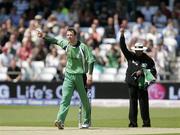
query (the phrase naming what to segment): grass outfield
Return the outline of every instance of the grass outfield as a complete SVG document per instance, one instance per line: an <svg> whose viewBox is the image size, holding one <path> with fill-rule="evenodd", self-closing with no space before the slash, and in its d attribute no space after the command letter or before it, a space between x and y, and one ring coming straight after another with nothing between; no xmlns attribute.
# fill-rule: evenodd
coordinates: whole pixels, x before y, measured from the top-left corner
<svg viewBox="0 0 180 135"><path fill-rule="evenodd" d="M57 106L0 106L0 126L36 126L40 127L44 126L48 127L52 127L59 107ZM124 107L116 107L112 108L100 107L93 107L92 110L92 126L95 127L109 127L117 128L121 127L122 128L126 128L128 124L128 108ZM151 119L152 123L152 127L157 128L180 128L180 108L150 108ZM78 125L78 108L76 107L71 107L68 114L65 124L66 127L77 127ZM141 126L142 124L141 119L139 114L138 121L138 125Z"/></svg>

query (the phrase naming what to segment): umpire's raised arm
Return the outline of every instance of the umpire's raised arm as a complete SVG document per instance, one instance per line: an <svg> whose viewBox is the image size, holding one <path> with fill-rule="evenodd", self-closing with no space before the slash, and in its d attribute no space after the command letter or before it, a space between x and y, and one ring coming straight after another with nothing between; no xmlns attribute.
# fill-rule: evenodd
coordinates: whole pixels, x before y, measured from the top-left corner
<svg viewBox="0 0 180 135"><path fill-rule="evenodd" d="M125 41L124 32L125 32L124 28L121 28L120 31L121 31L120 40L120 47L122 51L122 52L128 61L128 58L129 60L132 55L131 53L127 48Z"/></svg>

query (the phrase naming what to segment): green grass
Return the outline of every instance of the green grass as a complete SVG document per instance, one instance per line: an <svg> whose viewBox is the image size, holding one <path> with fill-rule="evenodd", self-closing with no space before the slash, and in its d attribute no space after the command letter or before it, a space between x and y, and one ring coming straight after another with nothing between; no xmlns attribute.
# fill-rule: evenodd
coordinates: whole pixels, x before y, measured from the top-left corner
<svg viewBox="0 0 180 135"><path fill-rule="evenodd" d="M0 106L0 126L52 126L55 119L56 119L56 115L59 107L57 106ZM93 107L92 110L92 125L95 127L127 127L128 123L128 108L124 107L109 108L101 107ZM152 123L152 127L171 128L180 128L180 109L178 108L151 108L150 111L151 119ZM77 127L78 123L78 108L76 107L71 107L68 114L65 124L66 126ZM141 126L142 122L139 113L138 118L138 125Z"/></svg>

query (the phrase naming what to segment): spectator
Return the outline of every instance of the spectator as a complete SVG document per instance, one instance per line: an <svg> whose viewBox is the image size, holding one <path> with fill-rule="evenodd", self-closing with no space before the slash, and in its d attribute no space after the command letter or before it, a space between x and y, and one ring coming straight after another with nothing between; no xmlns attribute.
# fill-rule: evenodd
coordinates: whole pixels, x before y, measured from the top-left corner
<svg viewBox="0 0 180 135"><path fill-rule="evenodd" d="M59 64L57 68L57 73L54 79L54 80L59 81L64 81L65 65L66 67L67 58L65 53L63 54L61 54Z"/></svg>
<svg viewBox="0 0 180 135"><path fill-rule="evenodd" d="M25 37L22 41L22 45L17 52L17 55L20 61L26 61L31 59L32 55L32 43L30 39L31 38Z"/></svg>
<svg viewBox="0 0 180 135"><path fill-rule="evenodd" d="M1 9L0 7L0 24L1 24L7 20L8 19L8 15L6 14L6 10L3 6Z"/></svg>
<svg viewBox="0 0 180 135"><path fill-rule="evenodd" d="M2 48L9 39L10 35L10 33L7 29L7 25L4 23L3 23L0 28L1 32L2 31L1 35L0 39L1 37L1 41L0 44Z"/></svg>
<svg viewBox="0 0 180 135"><path fill-rule="evenodd" d="M13 55L8 52L8 48L7 47L3 47L2 49L2 53L0 55L0 67L8 67L9 66L12 59L13 59Z"/></svg>
<svg viewBox="0 0 180 135"><path fill-rule="evenodd" d="M65 27L61 27L59 31L59 34L55 37L58 39L65 38L66 36L66 32L67 28Z"/></svg>
<svg viewBox="0 0 180 135"><path fill-rule="evenodd" d="M94 18L92 23L91 25L92 26L93 23L94 24L96 25L96 29L97 33L99 33L101 36L102 38L104 35L104 27L100 26L100 23L98 18ZM93 27L89 27L88 32L88 33L92 33L92 28Z"/></svg>
<svg viewBox="0 0 180 135"><path fill-rule="evenodd" d="M172 21L174 25L175 28L179 29L180 27L180 23L179 22L180 18L180 14L178 17L176 14L174 9L172 13L172 18L169 18L173 20Z"/></svg>
<svg viewBox="0 0 180 135"><path fill-rule="evenodd" d="M16 58L12 59L10 63L10 67L8 67L7 76L7 81L16 82L20 81L22 76L21 73L21 71L20 66L19 68L16 64L16 59L14 59Z"/></svg>
<svg viewBox="0 0 180 135"><path fill-rule="evenodd" d="M11 11L9 16L13 24L13 26L18 27L20 18L21 17L18 13L17 15L17 11L16 7L12 7L14 8L11 8Z"/></svg>
<svg viewBox="0 0 180 135"><path fill-rule="evenodd" d="M31 57L32 61L45 61L45 60L47 53L47 49L48 48L44 47L44 41L41 40L41 43L37 46L35 46L32 50L32 59Z"/></svg>
<svg viewBox="0 0 180 135"><path fill-rule="evenodd" d="M166 38L170 38L175 39L178 33L178 29L174 27L174 24L172 19L168 19L167 25L166 26L162 31L163 37Z"/></svg>
<svg viewBox="0 0 180 135"><path fill-rule="evenodd" d="M124 35L126 40L126 44L129 45L131 38L131 32L129 28L128 21L127 19L123 19L120 25L120 26L119 28L119 23L117 19L118 19L118 16L115 20L115 24L116 23L115 25L116 29L115 27L116 31L116 41L119 42L121 33L120 28L124 28L125 30L125 31Z"/></svg>
<svg viewBox="0 0 180 135"><path fill-rule="evenodd" d="M18 49L19 51L20 46L21 48L21 44L17 39L17 35L14 33L10 35L10 37L9 41L12 45L12 49L14 50L14 56L16 53Z"/></svg>
<svg viewBox="0 0 180 135"><path fill-rule="evenodd" d="M154 61L156 52L156 47L154 47L153 40L149 39L151 40L147 40L147 46L146 44L147 50L146 51L147 55L153 59Z"/></svg>
<svg viewBox="0 0 180 135"><path fill-rule="evenodd" d="M93 50L93 55L94 55L96 62L95 60L94 68L96 69L101 73L103 73L104 69L103 71L103 67L104 67L106 63L104 58L102 54L101 56L100 48L99 47L95 47L94 52Z"/></svg>
<svg viewBox="0 0 180 135"><path fill-rule="evenodd" d="M167 21L167 17L164 15L162 13L160 9L158 9L153 17L153 23L157 28L161 28L161 29L165 27Z"/></svg>
<svg viewBox="0 0 180 135"><path fill-rule="evenodd" d="M29 23L29 27L25 30L24 35L24 37L28 37L29 38L30 37L32 39L30 39L33 43L34 45L38 45L40 42L40 40L37 36L36 32L34 30L35 28L39 28L40 31L42 29L38 27L37 21L33 20L32 19Z"/></svg>
<svg viewBox="0 0 180 135"><path fill-rule="evenodd" d="M25 23L24 18L20 18L19 23L17 28L18 30L18 39L17 37L18 41L22 41L23 37L24 37L24 33L26 29L25 27Z"/></svg>
<svg viewBox="0 0 180 135"><path fill-rule="evenodd" d="M167 18L171 18L171 11L167 8L166 3L162 1L160 4L160 9L163 15L164 14Z"/></svg>
<svg viewBox="0 0 180 135"><path fill-rule="evenodd" d="M140 10L141 12L144 16L144 20L147 22L151 22L152 21L152 17L154 13L154 9L150 6L150 1L145 1L145 3L144 8L143 6Z"/></svg>
<svg viewBox="0 0 180 135"><path fill-rule="evenodd" d="M164 36L164 43L168 48L171 59L175 59L175 57L176 53L175 53L178 46L178 44L176 40L177 34L178 36L178 31L174 26L172 19L169 19L168 22L167 26L162 30L163 38Z"/></svg>
<svg viewBox="0 0 180 135"><path fill-rule="evenodd" d="M36 72L37 74L37 69L35 69L32 65L32 61L30 60L28 61L18 61L19 66L21 67L22 75L22 80L28 81L32 81L37 80L38 73L37 75Z"/></svg>
<svg viewBox="0 0 180 135"><path fill-rule="evenodd" d="M118 44L112 44L111 49L109 51L108 50L106 54L107 60L106 66L110 68L114 68L118 69L119 68L121 64L121 60L120 57L121 57L120 53L119 49L120 51L119 46Z"/></svg>
<svg viewBox="0 0 180 135"><path fill-rule="evenodd" d="M42 16L38 14L36 15L35 15L34 19L37 23L37 24L41 29L44 25L44 21L46 20L43 20Z"/></svg>
<svg viewBox="0 0 180 135"><path fill-rule="evenodd" d="M91 26L92 30L92 33L89 33L89 38L87 40L88 43L86 44L90 45L93 49L96 47L98 47L102 40L102 38L100 34L98 33L96 29L97 29L97 28L96 24L92 24Z"/></svg>
<svg viewBox="0 0 180 135"><path fill-rule="evenodd" d="M74 23L74 29L76 30L77 34L77 39L81 40L79 41L85 42L85 33L81 31L80 24L78 23ZM65 37L65 36L64 35L64 37Z"/></svg>
<svg viewBox="0 0 180 135"><path fill-rule="evenodd" d="M138 28L136 32L135 30L132 34L132 36L131 40L136 40L137 41L144 42L146 39L146 33L142 30L144 29ZM130 42L131 42L131 41L130 40Z"/></svg>
<svg viewBox="0 0 180 135"><path fill-rule="evenodd" d="M1 50L3 46L2 42L4 34L4 33L1 27L0 28L0 52L1 54Z"/></svg>
<svg viewBox="0 0 180 135"><path fill-rule="evenodd" d="M180 18L180 10L179 12L180 6L180 2L177 0L174 2L173 15L172 17L177 19L178 21ZM178 25L180 28L180 23Z"/></svg>
<svg viewBox="0 0 180 135"><path fill-rule="evenodd" d="M58 7L54 12L53 14L57 17L58 22L62 23L66 22L64 23L68 23L69 19L69 10L64 4L64 2L59 1L58 6Z"/></svg>
<svg viewBox="0 0 180 135"><path fill-rule="evenodd" d="M112 17L108 17L107 22L107 26L105 26L105 29L104 38L115 38L116 37L115 33L114 20Z"/></svg>
<svg viewBox="0 0 180 135"><path fill-rule="evenodd" d="M79 22L80 20L80 25L83 27L89 27L90 26L93 19L93 16L92 11L91 11L88 9L85 10L84 8L81 12L80 16L79 20L80 18Z"/></svg>
<svg viewBox="0 0 180 135"><path fill-rule="evenodd" d="M43 29L46 29L46 33L50 36L54 36L55 35L59 33L54 33L53 28L54 30L54 26L55 28L58 24L58 21L56 16L52 14L49 16L48 17L48 18L44 26L46 27ZM61 23L61 25L65 23L61 22L60 25Z"/></svg>
<svg viewBox="0 0 180 135"><path fill-rule="evenodd" d="M26 10L29 8L29 2L28 4L27 0L14 0L13 3L13 4L17 9L17 14L22 15L25 11Z"/></svg>
<svg viewBox="0 0 180 135"><path fill-rule="evenodd" d="M101 11L100 12L98 16L98 18L100 21L100 23L103 27L107 25L107 20L109 13L108 15L108 10L106 5L102 5Z"/></svg>
<svg viewBox="0 0 180 135"><path fill-rule="evenodd" d="M129 18L128 17L128 15L126 3L127 2L123 1L117 0L119 1L115 1L115 9L116 7L115 13L118 14L119 19L118 17L118 19L121 21L123 19ZM114 7L113 6L113 8L114 8Z"/></svg>
<svg viewBox="0 0 180 135"><path fill-rule="evenodd" d="M14 26L12 25L12 21L9 19L8 18L5 22L6 28L9 33L12 33L16 31Z"/></svg>
<svg viewBox="0 0 180 135"><path fill-rule="evenodd" d="M140 30L142 33L147 33L149 29L149 28L148 24L145 24L144 19L143 17L138 17L136 21L136 23L133 27L133 31L131 32L135 32Z"/></svg>
<svg viewBox="0 0 180 135"><path fill-rule="evenodd" d="M15 58L16 54L16 50L12 47L12 43L10 42L6 42L5 46L3 47L6 47L8 49L8 53L12 54Z"/></svg>
<svg viewBox="0 0 180 135"><path fill-rule="evenodd" d="M69 19L67 23L68 23L69 26L73 26L75 22L78 22L79 21L78 10L76 9L74 5L72 5L69 11L68 15L68 19Z"/></svg>
<svg viewBox="0 0 180 135"><path fill-rule="evenodd" d="M51 50L50 53L48 53L45 59L45 62L47 67L56 67L57 68L59 64L59 56L57 50L57 48L55 47L51 47L50 50Z"/></svg>
<svg viewBox="0 0 180 135"><path fill-rule="evenodd" d="M161 41L162 35L162 34L158 32L156 26L152 25L150 28L150 29L146 36L146 40L149 40L147 41L152 40L155 47L156 47L159 41L160 39Z"/></svg>
<svg viewBox="0 0 180 135"><path fill-rule="evenodd" d="M160 80L164 80L168 79L167 76L169 73L169 64L168 64L170 59L168 55L170 54L168 54L168 50L167 48L163 43L163 41L161 41L157 46L155 57L155 60L157 72L157 79Z"/></svg>

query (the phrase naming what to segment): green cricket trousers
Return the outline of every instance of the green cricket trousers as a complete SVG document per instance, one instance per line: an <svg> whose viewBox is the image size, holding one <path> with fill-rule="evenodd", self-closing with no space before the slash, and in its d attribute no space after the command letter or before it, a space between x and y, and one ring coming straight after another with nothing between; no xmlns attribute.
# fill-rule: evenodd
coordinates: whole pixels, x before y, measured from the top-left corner
<svg viewBox="0 0 180 135"><path fill-rule="evenodd" d="M71 98L75 89L76 89L79 94L83 107L83 124L89 124L91 115L90 116L91 111L90 110L90 106L88 98L86 93L85 86L86 78L85 80L84 74L71 74L66 72L65 74L65 78L63 83L62 92L62 100L60 104L60 108L57 115L57 120L62 122L63 123L64 123L70 106Z"/></svg>

